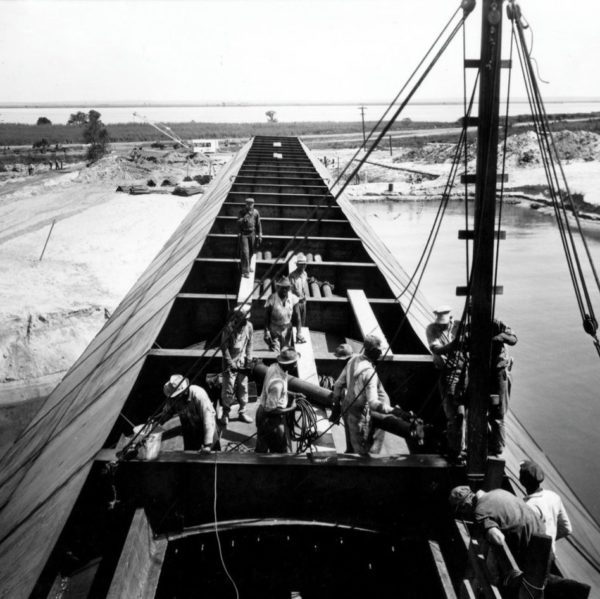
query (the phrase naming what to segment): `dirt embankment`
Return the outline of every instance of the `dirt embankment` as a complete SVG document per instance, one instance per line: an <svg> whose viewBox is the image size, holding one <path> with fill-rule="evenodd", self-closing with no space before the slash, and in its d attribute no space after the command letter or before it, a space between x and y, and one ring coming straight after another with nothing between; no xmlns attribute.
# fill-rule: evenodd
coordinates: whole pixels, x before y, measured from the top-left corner
<svg viewBox="0 0 600 599"><path fill-rule="evenodd" d="M81 167L70 172L54 171L19 178L13 174L0 184L0 295L3 299L0 310L0 445L10 442L26 419L17 408L22 403L25 415L36 410L40 399L48 394L76 360L195 203L202 200L202 194L186 197L172 195L173 186L160 188L163 193L136 195L115 192L118 185L146 184L150 181L181 183L187 177L202 176L208 173L209 165L172 152L148 153L138 151L134 157L112 154L89 168ZM229 159L230 155L218 155L210 166L213 171Z"/></svg>

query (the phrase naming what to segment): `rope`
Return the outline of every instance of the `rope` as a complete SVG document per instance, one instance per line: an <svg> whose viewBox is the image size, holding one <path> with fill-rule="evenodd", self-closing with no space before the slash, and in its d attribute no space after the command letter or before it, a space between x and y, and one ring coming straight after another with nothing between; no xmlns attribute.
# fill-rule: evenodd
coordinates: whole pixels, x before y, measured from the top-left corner
<svg viewBox="0 0 600 599"><path fill-rule="evenodd" d="M366 161L406 106L449 45L469 13L465 12L462 18L445 41L405 99L381 132L376 140L365 153L346 181L342 185L333 198L329 198L327 206L338 199ZM259 290L265 279L271 275L277 265L281 262L281 266L278 270L277 275L281 273L294 254L288 254L304 228L310 223L312 218L321 210L322 206L317 205L304 221L271 266L267 270L242 303L245 304L252 301L253 294ZM208 365L206 364L192 376L191 374L196 367L206 356L223 332L224 326L210 342L201 356L195 360L194 364L187 369L185 378L190 378L190 384L198 378L204 372ZM121 456L131 449L132 444L136 442L136 435L122 450ZM151 433L160 422L154 422L151 417L152 426L147 434ZM298 246L300 249L310 234L306 233ZM312 227L318 226L323 217L321 216L312 223ZM160 412L170 397L162 402L156 412ZM438 37L439 40L448 26L449 22ZM333 185L334 186L340 181L342 172ZM219 349L215 349L211 360L216 354ZM450 20L454 18L458 9ZM287 256L283 260L281 256ZM423 64L424 58L419 65Z"/></svg>
<svg viewBox="0 0 600 599"><path fill-rule="evenodd" d="M510 97L512 77L512 67L510 67L507 86L507 92L506 109L504 123L504 136L502 157L500 200L499 204L496 246L493 284L493 289L497 288L499 266L500 244L500 240L504 194L507 151ZM511 36L511 40L509 62L512 66L514 39L514 21ZM495 316L496 306L496 293L492 293L492 320Z"/></svg>
<svg viewBox="0 0 600 599"><path fill-rule="evenodd" d="M349 168L351 163L355 161L360 152L370 141L377 129L382 123L390 111L393 105L395 105L410 82L415 76L433 50L434 47L438 44L444 33L449 27L451 23L455 18L462 6L459 6L449 19L448 21L431 45L421 60L417 65L407 80L383 113L377 122L369 132L366 138L363 142L357 149L352 157L345 166L332 185L332 188L336 186ZM463 15L463 23L468 13Z"/></svg>
<svg viewBox="0 0 600 599"><path fill-rule="evenodd" d="M553 207L558 228L584 329L593 339L594 345L600 358L600 342L597 336L598 326L578 251L567 211L566 200L575 219L576 229L582 242L588 262L593 274L597 289L600 291L600 281L567 181L555 141L551 132L548 117L533 67L531 57L526 45L522 22L518 19L513 19L513 25L518 31L518 42L517 46L520 64L524 77L530 105L534 119L535 128L543 164L551 194ZM561 188L561 180L565 190Z"/></svg>
<svg viewBox="0 0 600 599"><path fill-rule="evenodd" d="M213 503L214 523L215 535L217 542L218 551L222 567L233 587L235 592L236 599L239 599L240 596L238 588L227 567L224 559L222 549L218 527L217 502L217 476L218 464L216 455L215 453L214 472L214 498Z"/></svg>

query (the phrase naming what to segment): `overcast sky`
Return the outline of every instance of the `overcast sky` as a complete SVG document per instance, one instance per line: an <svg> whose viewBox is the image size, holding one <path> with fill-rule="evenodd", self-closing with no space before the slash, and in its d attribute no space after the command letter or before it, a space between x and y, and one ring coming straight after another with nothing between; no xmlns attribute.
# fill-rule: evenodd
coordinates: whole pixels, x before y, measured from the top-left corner
<svg viewBox="0 0 600 599"><path fill-rule="evenodd" d="M24 102L138 101L152 102L364 102L389 100L396 92L460 2L456 0L167 0L151 0L6 0L0 2L0 102ZM571 0L567 3L545 0L523 0L521 4L534 32L533 56L537 58L541 77L551 82L542 91L548 97L600 97L597 61L600 54L600 3L595 0ZM416 99L458 98L462 94L461 36ZM470 16L467 32L469 57L477 57L480 16L478 10Z"/></svg>

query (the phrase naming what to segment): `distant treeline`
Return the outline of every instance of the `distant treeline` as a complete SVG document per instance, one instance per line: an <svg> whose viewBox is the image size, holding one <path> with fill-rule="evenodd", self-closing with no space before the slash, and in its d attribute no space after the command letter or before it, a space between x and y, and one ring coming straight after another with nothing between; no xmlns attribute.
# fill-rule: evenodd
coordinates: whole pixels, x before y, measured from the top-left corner
<svg viewBox="0 0 600 599"><path fill-rule="evenodd" d="M200 138L216 138L220 139L247 138L257 135L294 136L328 135L362 134L362 124L358 122L294 122L234 123L208 123L190 122L188 123L166 123L176 135L185 140ZM84 126L72 125L36 125L0 123L0 146L23 145L31 145L44 139L49 144L82 144ZM106 124L111 142L142 142L161 141L166 144L170 143L168 138L146 123ZM562 129L600 131L600 112L570 114L553 114L548 116L554 122L553 129ZM455 127L458 123L413 121L405 119L392 126L391 132L412 129L430 129ZM520 115L509 118L510 124L528 122L532 120L530 115ZM365 122L365 129L369 132L376 122ZM350 146L355 146L357 142L351 142ZM345 146L344 140L337 140ZM581 119L574 122L570 119Z"/></svg>
<svg viewBox="0 0 600 599"><path fill-rule="evenodd" d="M350 122L242 123L190 123L166 123L181 139L210 138L226 139L231 138L245 138L257 135L270 135L295 136L362 133L362 123ZM83 127L74 125L35 125L0 123L0 145L32 145L43 138L50 144L70 144L83 142ZM168 143L169 139L146 123L125 123L121 124L107 124L110 142L126 142L163 141ZM447 127L449 123L413 122L407 119L393 126L393 130ZM376 122L369 122L364 125L369 131Z"/></svg>

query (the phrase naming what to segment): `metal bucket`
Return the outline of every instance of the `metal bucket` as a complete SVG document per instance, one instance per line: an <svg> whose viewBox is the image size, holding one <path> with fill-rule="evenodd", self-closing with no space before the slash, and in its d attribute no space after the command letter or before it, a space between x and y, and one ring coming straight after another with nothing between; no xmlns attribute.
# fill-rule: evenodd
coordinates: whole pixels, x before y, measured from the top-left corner
<svg viewBox="0 0 600 599"><path fill-rule="evenodd" d="M141 442L138 451L138 458L142 460L153 460L157 458L160 452L162 439L163 429L158 428L151 432L142 430L147 425L139 425L134 428L134 433L142 432L140 434L145 437Z"/></svg>

